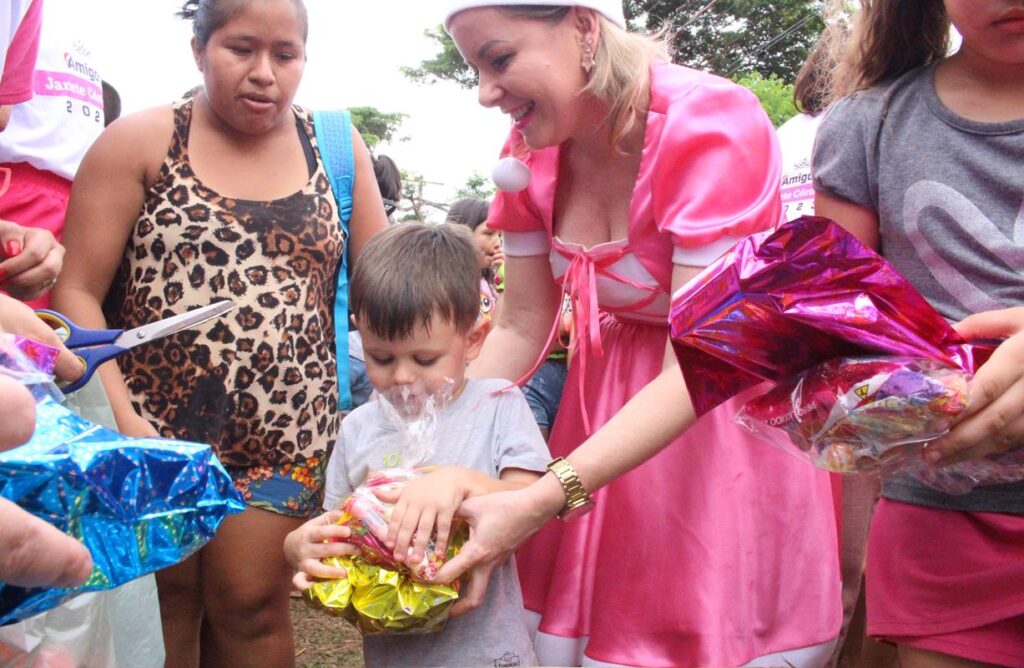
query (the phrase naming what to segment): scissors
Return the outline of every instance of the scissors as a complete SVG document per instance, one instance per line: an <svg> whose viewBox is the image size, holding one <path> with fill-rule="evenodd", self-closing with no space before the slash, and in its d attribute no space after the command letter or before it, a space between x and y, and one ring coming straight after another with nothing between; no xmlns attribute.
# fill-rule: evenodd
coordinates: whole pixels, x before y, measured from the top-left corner
<svg viewBox="0 0 1024 668"><path fill-rule="evenodd" d="M236 307L235 301L221 301L129 330L115 330L90 329L79 327L62 314L49 310L41 309L36 311L37 316L54 329L61 342L75 354L85 367L85 371L79 379L61 388L67 394L77 391L87 383L101 364L125 353L133 347L194 327L225 314Z"/></svg>

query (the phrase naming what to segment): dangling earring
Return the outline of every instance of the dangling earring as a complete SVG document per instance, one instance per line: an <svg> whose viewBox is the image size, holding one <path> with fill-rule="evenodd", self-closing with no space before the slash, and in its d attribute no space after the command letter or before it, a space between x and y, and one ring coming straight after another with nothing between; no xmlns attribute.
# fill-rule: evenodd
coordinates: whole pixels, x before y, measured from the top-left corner
<svg viewBox="0 0 1024 668"><path fill-rule="evenodd" d="M588 37L584 43L583 54L581 65L582 69L589 75L595 64L595 62L592 39Z"/></svg>

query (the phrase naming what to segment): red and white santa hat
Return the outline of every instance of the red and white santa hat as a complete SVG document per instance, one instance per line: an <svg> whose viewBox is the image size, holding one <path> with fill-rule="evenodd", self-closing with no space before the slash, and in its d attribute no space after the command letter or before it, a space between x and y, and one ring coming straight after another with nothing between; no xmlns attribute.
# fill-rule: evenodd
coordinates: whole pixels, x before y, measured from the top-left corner
<svg viewBox="0 0 1024 668"><path fill-rule="evenodd" d="M451 19L455 14L468 9L481 7L518 5L559 6L572 5L591 9L599 13L621 29L626 29L626 25L621 0L564 0L560 1L550 0L448 0L444 22L445 29L448 30Z"/></svg>

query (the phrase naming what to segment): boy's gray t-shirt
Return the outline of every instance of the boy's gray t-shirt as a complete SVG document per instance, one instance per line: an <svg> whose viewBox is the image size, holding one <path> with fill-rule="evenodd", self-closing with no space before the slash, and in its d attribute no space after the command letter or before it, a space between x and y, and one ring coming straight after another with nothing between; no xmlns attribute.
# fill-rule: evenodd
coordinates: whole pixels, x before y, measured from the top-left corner
<svg viewBox="0 0 1024 668"><path fill-rule="evenodd" d="M1024 183L1019 172L1024 152L1024 121L981 123L958 116L943 104L934 89L934 64L839 101L829 110L817 133L812 165L816 190L878 212L881 254L949 321L954 322L974 313L1024 305ZM962 496L946 495L915 480L896 477L882 482L885 497L931 507L971 511L1024 513L1024 483L981 486Z"/></svg>
<svg viewBox="0 0 1024 668"><path fill-rule="evenodd" d="M522 596L513 559L494 570L481 608L449 621L441 633L421 635L379 635L364 637L364 660L368 666L535 666L536 660L524 620ZM551 457L526 401L518 387L509 389L509 380L468 380L460 396L438 417L437 451L427 464L469 468L497 478L505 468L544 472ZM324 509L335 509L371 471L403 465L399 430L382 413L376 400L357 408L343 420L340 436L328 465Z"/></svg>

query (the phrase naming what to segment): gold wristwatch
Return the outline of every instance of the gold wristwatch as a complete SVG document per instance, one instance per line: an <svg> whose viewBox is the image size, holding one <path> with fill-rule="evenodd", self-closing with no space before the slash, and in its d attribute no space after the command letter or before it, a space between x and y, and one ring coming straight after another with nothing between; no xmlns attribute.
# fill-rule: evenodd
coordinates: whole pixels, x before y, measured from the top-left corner
<svg viewBox="0 0 1024 668"><path fill-rule="evenodd" d="M555 475L562 486L566 496L566 503L556 517L566 520L583 515L593 507L594 502L582 483L577 473L570 463L559 457L549 463L546 468Z"/></svg>

